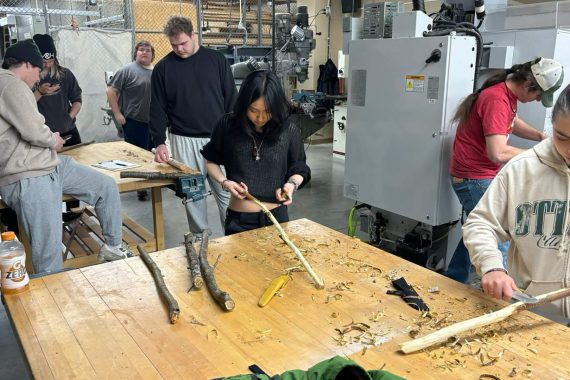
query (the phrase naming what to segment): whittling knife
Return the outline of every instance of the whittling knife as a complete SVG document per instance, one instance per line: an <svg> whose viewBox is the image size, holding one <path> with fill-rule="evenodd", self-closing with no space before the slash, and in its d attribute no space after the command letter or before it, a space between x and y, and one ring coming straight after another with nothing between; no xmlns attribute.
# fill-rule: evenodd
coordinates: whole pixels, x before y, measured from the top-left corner
<svg viewBox="0 0 570 380"><path fill-rule="evenodd" d="M520 291L519 291L514 290L512 294L512 298L518 301L520 301L526 304L533 304L538 302L539 300L536 298L532 296L526 294Z"/></svg>

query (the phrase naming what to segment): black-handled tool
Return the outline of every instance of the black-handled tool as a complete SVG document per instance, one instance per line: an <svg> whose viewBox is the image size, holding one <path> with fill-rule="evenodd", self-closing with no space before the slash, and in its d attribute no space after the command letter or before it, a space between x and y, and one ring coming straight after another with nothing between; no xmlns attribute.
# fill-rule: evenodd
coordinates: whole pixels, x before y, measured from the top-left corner
<svg viewBox="0 0 570 380"><path fill-rule="evenodd" d="M406 280L402 277L399 278L394 280L393 279L392 284L398 290L387 290L387 294L393 295L397 295L403 298L406 303L417 310L422 311L429 311L429 307L425 303L419 296L412 286L408 284Z"/></svg>

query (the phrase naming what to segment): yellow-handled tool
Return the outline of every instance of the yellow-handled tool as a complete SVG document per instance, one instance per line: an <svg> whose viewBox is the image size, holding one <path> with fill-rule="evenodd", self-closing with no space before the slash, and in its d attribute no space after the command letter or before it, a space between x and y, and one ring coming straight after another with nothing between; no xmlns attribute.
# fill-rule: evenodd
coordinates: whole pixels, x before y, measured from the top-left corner
<svg viewBox="0 0 570 380"><path fill-rule="evenodd" d="M260 307L265 307L280 289L282 289L290 279L290 277L288 274L284 274L277 277L273 279L259 300L258 305Z"/></svg>

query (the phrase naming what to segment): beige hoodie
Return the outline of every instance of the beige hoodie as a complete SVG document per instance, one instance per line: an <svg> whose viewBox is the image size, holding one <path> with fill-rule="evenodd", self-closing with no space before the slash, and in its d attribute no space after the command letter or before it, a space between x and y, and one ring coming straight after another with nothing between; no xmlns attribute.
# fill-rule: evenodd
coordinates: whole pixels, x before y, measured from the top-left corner
<svg viewBox="0 0 570 380"><path fill-rule="evenodd" d="M570 276L570 256L568 250L570 217L568 210L570 203L570 170L563 159L556 150L550 138L538 144L533 148L511 159L498 174L476 207L470 214L463 228L464 242L469 251L471 259L479 274L484 273L493 268L502 268L502 256L497 247L497 242L511 240L508 252L508 272L518 286L526 290L530 295L537 295L569 286ZM566 299L545 307L555 309L559 313L563 313L566 318L570 318L570 301Z"/></svg>
<svg viewBox="0 0 570 380"><path fill-rule="evenodd" d="M44 123L44 118L38 111L34 95L26 83L18 78L9 70L0 69L0 186L11 184L22 179L40 176L51 173L55 168L58 162L57 154L55 150L56 140L49 128Z"/></svg>

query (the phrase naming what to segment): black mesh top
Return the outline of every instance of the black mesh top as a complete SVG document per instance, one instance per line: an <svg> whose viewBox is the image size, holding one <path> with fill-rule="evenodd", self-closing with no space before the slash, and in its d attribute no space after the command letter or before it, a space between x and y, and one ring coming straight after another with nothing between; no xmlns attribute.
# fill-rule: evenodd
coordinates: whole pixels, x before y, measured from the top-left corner
<svg viewBox="0 0 570 380"><path fill-rule="evenodd" d="M250 193L261 201L276 203L275 190L282 187L292 175L297 174L303 177L302 187L310 181L310 169L306 163L306 158L300 128L288 119L284 124L279 134L271 139L263 134L258 134L252 129L252 136L248 136L231 114L226 114L218 123L214 129L210 140L201 151L202 155L208 160L225 167L227 178L232 181L245 183ZM256 160L256 145L259 160Z"/></svg>

